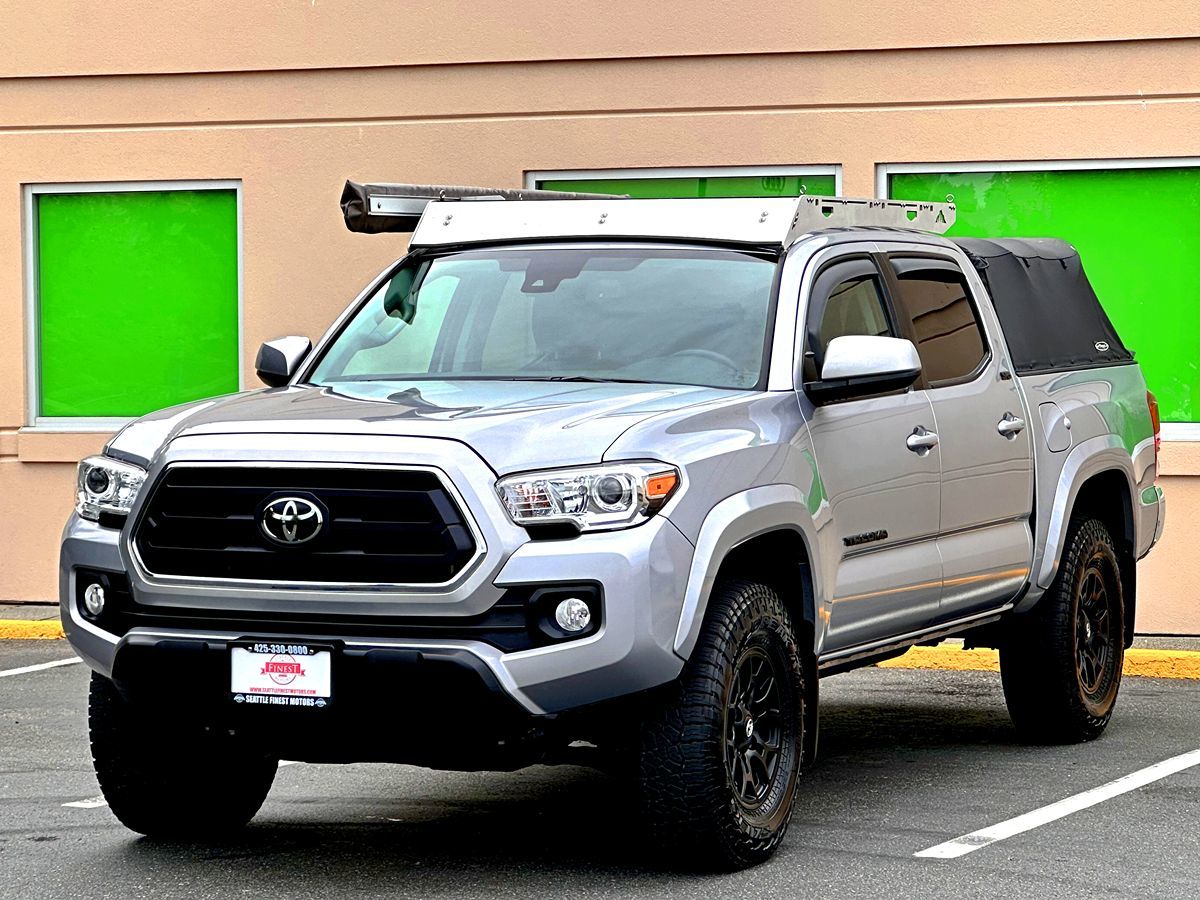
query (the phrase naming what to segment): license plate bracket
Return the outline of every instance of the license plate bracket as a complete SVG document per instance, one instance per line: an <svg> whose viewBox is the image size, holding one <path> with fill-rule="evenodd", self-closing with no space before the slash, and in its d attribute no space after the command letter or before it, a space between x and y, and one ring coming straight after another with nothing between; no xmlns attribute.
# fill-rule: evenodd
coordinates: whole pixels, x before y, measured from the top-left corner
<svg viewBox="0 0 1200 900"><path fill-rule="evenodd" d="M230 700L238 706L264 706L282 708L306 708L327 709L333 702L333 647L305 641L264 639L239 641L230 646Z"/></svg>

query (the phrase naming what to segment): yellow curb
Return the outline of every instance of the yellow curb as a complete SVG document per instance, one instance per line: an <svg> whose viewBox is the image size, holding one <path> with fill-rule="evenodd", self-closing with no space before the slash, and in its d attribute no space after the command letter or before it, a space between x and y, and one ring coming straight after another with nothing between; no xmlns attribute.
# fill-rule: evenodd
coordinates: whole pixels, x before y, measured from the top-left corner
<svg viewBox="0 0 1200 900"><path fill-rule="evenodd" d="M878 663L878 667L910 669L929 669L955 671L984 671L999 672L998 651L986 649L963 650L959 647L949 646L936 646L934 647L913 647L901 656Z"/></svg>
<svg viewBox="0 0 1200 900"><path fill-rule="evenodd" d="M880 668L925 669L956 671L999 671L998 651L983 649L964 650L953 646L914 647L901 656L877 664ZM1142 648L1134 648L1126 651L1123 672L1127 676L1185 679L1200 679L1200 651L1166 650Z"/></svg>
<svg viewBox="0 0 1200 900"><path fill-rule="evenodd" d="M0 639L26 640L33 639L59 639L65 636L60 622L56 620L30 620L0 619Z"/></svg>

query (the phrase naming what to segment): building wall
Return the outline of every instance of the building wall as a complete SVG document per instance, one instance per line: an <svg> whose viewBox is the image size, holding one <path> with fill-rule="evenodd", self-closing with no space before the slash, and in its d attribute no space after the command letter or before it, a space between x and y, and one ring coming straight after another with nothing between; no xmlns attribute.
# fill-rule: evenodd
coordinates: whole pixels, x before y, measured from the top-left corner
<svg viewBox="0 0 1200 900"><path fill-rule="evenodd" d="M522 185L526 172L616 168L839 164L846 196L874 196L880 163L1196 157L1200 150L1200 8L1192 2L1116 3L1057 3L1021 0L986 6L887 0L848 15L844 3L814 3L794 18L775 4L667 4L522 2L493 7L464 3L205 3L180 12L144 1L113 8L48 0L7 14L0 51L0 599L47 599L55 595L57 536L72 502L73 462L103 445L107 432L31 427L26 394L27 324L23 184L231 179L242 183L243 384L254 386L252 360L258 342L287 332L317 336L369 277L403 251L403 240L349 234L335 204L343 179ZM1170 513L1162 545L1141 567L1139 631L1200 633L1200 564L1189 551L1200 516L1200 444L1171 440L1163 446L1162 472ZM79 365L103 365L104 348ZM1144 216L1153 228L1153 209L1120 211Z"/></svg>

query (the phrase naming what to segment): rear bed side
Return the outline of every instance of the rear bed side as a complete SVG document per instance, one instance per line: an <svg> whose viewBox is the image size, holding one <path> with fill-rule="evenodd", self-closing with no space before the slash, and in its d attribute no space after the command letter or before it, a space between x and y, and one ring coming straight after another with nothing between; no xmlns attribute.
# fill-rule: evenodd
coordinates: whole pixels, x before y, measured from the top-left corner
<svg viewBox="0 0 1200 900"><path fill-rule="evenodd" d="M1030 608L1055 578L1073 512L1084 509L1104 520L1120 548L1127 577L1127 632L1132 633L1134 597L1134 561L1148 553L1162 531L1164 508L1161 490L1154 485L1157 469L1154 435L1144 378L1136 363L1069 372L1030 375L1020 378L1033 415L1036 467L1035 542L1031 588L1018 610Z"/></svg>
<svg viewBox="0 0 1200 900"><path fill-rule="evenodd" d="M1030 588L1018 606L1019 612L1031 608L1055 578L1074 515L1101 518L1116 543L1125 579L1127 644L1133 638L1136 561L1148 552L1161 533L1164 514L1162 494L1154 483L1157 472L1157 428L1142 372L1105 313L1088 280L1076 249L1055 239L957 240L984 278L1003 326L1015 369L1028 401L1035 457L1034 555Z"/></svg>

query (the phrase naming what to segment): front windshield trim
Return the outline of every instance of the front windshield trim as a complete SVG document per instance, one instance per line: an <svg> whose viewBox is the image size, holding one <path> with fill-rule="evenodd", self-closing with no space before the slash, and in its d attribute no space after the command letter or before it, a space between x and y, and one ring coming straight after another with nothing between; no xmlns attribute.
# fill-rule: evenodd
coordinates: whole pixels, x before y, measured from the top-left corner
<svg viewBox="0 0 1200 900"><path fill-rule="evenodd" d="M518 244L509 243L413 249L374 278L320 340L304 366L291 381L293 385L322 386L312 380L312 376L344 333L372 300L380 288L405 266L451 257L468 258L477 255L485 257L498 251L516 251L572 249L587 250L660 250L711 251L755 258L774 265L767 306L759 376L752 386L736 386L627 379L601 379L607 383L664 384L710 388L720 390L765 392L771 367L771 355L777 323L779 294L786 254L775 248L706 241L670 241L623 238L612 241L567 241L555 238L542 241L524 241ZM403 374L395 378L329 378L329 382L346 383L375 380L416 381L440 380L449 382L491 380L500 381L545 381L538 377L490 376L473 373ZM559 382L572 383L564 378L556 378Z"/></svg>

